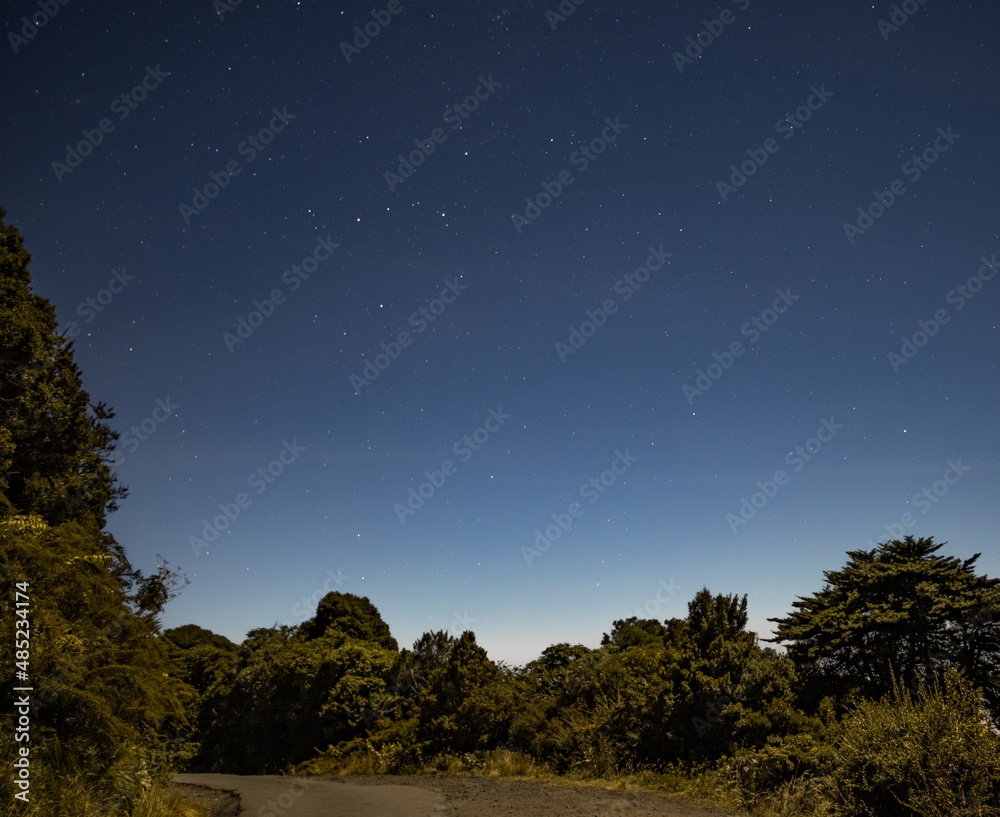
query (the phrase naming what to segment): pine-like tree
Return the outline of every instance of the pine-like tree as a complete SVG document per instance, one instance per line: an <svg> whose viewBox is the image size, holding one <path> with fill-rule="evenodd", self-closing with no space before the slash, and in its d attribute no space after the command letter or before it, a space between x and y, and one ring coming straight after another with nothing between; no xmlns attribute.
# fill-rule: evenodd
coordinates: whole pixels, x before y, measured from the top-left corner
<svg viewBox="0 0 1000 817"><path fill-rule="evenodd" d="M118 483L109 461L118 434L106 424L114 415L104 403L91 403L73 358L72 344L58 335L55 311L48 301L30 291L29 254L24 248L22 237L14 227L4 224L5 210L0 207L0 518L17 513L37 515L53 526L69 520L91 520L103 528L106 513L114 510L128 491Z"/></svg>
<svg viewBox="0 0 1000 817"><path fill-rule="evenodd" d="M875 549L848 552L849 561L841 571L825 571L826 584L821 591L793 602L794 611L786 617L768 619L778 624L774 641L787 644L788 655L808 673L813 673L822 694L858 693L875 699L889 692L900 678L915 692L919 685L940 678L947 665L962 668L973 682L982 687L994 705L998 700L994 677L1000 660L1000 581L975 574L978 553L965 560L937 554L946 543L935 544L932 538L907 538L881 544Z"/></svg>

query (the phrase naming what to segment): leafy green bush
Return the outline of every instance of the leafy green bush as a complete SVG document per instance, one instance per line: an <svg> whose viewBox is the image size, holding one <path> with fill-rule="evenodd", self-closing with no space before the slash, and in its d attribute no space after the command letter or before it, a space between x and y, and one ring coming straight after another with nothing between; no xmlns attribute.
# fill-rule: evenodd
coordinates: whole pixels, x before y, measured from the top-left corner
<svg viewBox="0 0 1000 817"><path fill-rule="evenodd" d="M414 747L404 745L398 742L379 744L366 738L341 743L336 746L331 746L315 758L299 764L295 769L296 773L313 774L367 775L398 774L413 774L421 771L423 762L420 751Z"/></svg>
<svg viewBox="0 0 1000 817"><path fill-rule="evenodd" d="M738 754L729 764L735 778L741 788L749 794L757 795L776 790L792 781L822 776L830 766L834 755L833 746L806 733L780 737L771 736L763 747Z"/></svg>
<svg viewBox="0 0 1000 817"><path fill-rule="evenodd" d="M846 817L892 817L896 815L918 815L931 817L987 817L1000 814L1000 742L981 723L980 695L959 671L948 669L942 682L921 689L915 699L899 687L878 701L862 701L845 717L836 748L836 764L829 789L837 814Z"/></svg>
<svg viewBox="0 0 1000 817"><path fill-rule="evenodd" d="M30 749L30 802L22 814L58 817L92 813L97 804L108 814L124 813L148 791L156 778L165 776L162 732L182 725L181 685L171 674L156 618L159 609L142 610L127 581L115 574L129 569L123 556L103 559L109 549L107 538L93 527L74 522L51 527L37 517L17 516L0 520L0 550L6 561L0 573L0 593L13 601L16 584L25 582L30 605L25 617L16 620L30 624L31 647L28 671L32 687L29 743L14 741L14 707L0 716L0 757L10 764L22 748ZM14 645L15 622L10 616L0 618L0 643ZM11 773L0 776L0 800L11 803L16 793ZM8 689L18 685L10 664L3 676Z"/></svg>

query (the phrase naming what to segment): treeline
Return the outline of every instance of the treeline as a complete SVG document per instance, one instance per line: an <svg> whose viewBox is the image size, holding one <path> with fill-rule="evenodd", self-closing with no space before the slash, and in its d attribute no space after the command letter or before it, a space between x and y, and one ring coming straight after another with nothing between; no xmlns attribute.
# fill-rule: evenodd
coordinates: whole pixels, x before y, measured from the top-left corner
<svg viewBox="0 0 1000 817"><path fill-rule="evenodd" d="M976 555L964 561L938 554L942 544L910 537L851 554L845 569L827 573L824 590L794 603L795 611L777 622L777 638L789 648L783 656L747 631L746 598L700 590L688 604L688 616L662 621L631 618L615 621L597 649L568 644L553 645L525 667L515 669L492 661L472 633L427 632L408 649L400 649L369 599L333 591L321 600L315 616L299 626L253 630L239 647L191 624L165 633L179 673L193 689L185 754L192 769L238 773L459 771L498 762L499 752L514 771L532 766L555 773L602 777L671 770L711 770L746 808L777 798L803 809L838 808L842 814L993 814L1000 805L1000 743L990 717L1000 701L1000 581L975 574Z"/></svg>

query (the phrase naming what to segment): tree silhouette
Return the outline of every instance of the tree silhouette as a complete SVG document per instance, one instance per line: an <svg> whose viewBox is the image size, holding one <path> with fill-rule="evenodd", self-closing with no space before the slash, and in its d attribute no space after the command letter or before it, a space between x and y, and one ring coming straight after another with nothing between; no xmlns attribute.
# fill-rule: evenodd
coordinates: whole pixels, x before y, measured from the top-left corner
<svg viewBox="0 0 1000 817"><path fill-rule="evenodd" d="M788 644L788 654L798 665L812 671L827 694L856 692L877 698L891 690L899 677L914 691L920 683L939 678L947 665L959 666L997 703L997 688L991 679L1000 657L1000 581L975 574L974 568L980 553L964 560L938 555L945 543L935 544L933 539L908 537L878 545L875 549L848 552L849 561L841 571L825 571L826 584L820 592L793 602L794 611L786 617L768 619L779 624L773 641Z"/></svg>
<svg viewBox="0 0 1000 817"><path fill-rule="evenodd" d="M114 413L103 403L92 404L82 386L80 372L73 358L73 344L58 336L55 312L48 300L30 292L29 256L17 229L2 223L7 211L0 207L0 518L16 514L35 514L54 526L70 520L90 520L103 527L106 513L114 510L127 493L111 470L110 459L118 434L107 425Z"/></svg>

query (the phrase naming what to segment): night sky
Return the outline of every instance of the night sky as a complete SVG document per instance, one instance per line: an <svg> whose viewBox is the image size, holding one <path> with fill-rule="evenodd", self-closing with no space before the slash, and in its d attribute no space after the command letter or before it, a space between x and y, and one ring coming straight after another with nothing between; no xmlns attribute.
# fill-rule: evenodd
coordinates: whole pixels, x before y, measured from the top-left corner
<svg viewBox="0 0 1000 817"><path fill-rule="evenodd" d="M369 596L404 647L428 630L473 631L492 658L521 665L558 641L596 645L618 617L679 618L698 589L749 595L750 627L763 636L852 551L908 533L947 542L946 555L982 553L979 572L1000 576L1000 446L998 130L1000 6L993 2L607 2L473 3L183 2L157 3L15 0L3 5L4 137L0 143L0 203L27 240L35 291L53 301L92 398L114 406L121 449L117 471L131 492L108 526L140 570L155 571L159 554L191 580L162 616L165 627L193 622L240 641L249 629L302 622L329 589Z"/></svg>

